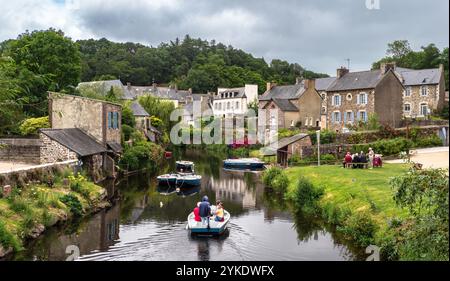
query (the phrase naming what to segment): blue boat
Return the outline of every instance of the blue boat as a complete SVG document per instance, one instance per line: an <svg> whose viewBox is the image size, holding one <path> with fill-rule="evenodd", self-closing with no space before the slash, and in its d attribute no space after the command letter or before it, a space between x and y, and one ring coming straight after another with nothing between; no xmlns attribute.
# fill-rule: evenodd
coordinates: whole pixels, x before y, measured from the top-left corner
<svg viewBox="0 0 450 281"><path fill-rule="evenodd" d="M239 159L227 159L223 161L224 168L229 169L250 170L260 170L264 168L265 163L259 159L257 158L241 158Z"/></svg>
<svg viewBox="0 0 450 281"><path fill-rule="evenodd" d="M218 235L223 234L226 230L228 226L228 224L230 220L230 214L228 211L224 210L224 220L221 222L217 222L211 217L209 221L209 224L202 224L202 222L199 222L195 221L195 217L193 212L189 214L188 218L186 219L188 220L187 229L190 230L191 234L210 235Z"/></svg>
<svg viewBox="0 0 450 281"><path fill-rule="evenodd" d="M166 175L161 175L157 177L158 185L165 186L186 187L192 187L201 185L201 179L202 177L200 175L186 174L185 175L181 174L164 174Z"/></svg>

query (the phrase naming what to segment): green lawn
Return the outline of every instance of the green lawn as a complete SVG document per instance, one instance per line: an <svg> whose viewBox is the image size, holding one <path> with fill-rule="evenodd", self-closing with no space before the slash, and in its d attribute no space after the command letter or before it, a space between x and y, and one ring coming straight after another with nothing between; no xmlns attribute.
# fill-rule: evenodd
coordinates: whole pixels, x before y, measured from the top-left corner
<svg viewBox="0 0 450 281"><path fill-rule="evenodd" d="M403 164L385 164L382 168L370 169L345 169L338 165L333 166L327 165L318 167L314 166L302 167L293 167L285 170L290 180L288 192L293 192L297 185L297 180L300 176L304 176L311 181L314 185L324 187L325 193L320 202L320 206L330 205L353 212L368 210L376 222L381 226L385 226L388 218L397 217L405 217L406 211L397 207L392 199L393 192L389 184L389 179L394 176L400 175L407 171L408 167Z"/></svg>

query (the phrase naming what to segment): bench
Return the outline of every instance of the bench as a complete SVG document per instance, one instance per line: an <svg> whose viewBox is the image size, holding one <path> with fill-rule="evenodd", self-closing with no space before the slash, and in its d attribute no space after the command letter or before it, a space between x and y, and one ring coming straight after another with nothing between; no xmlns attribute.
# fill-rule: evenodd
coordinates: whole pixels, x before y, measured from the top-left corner
<svg viewBox="0 0 450 281"><path fill-rule="evenodd" d="M369 163L345 163L345 167L348 168L353 168L353 165L357 165L361 166L362 165L364 169L368 169L368 167Z"/></svg>

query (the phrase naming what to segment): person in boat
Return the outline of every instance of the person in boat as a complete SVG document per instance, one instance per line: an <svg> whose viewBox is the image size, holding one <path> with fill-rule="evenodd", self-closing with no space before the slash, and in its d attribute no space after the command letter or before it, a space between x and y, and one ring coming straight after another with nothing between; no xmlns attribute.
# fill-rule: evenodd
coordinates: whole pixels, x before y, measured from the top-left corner
<svg viewBox="0 0 450 281"><path fill-rule="evenodd" d="M224 221L224 210L222 202L219 202L217 205L217 209L215 213L215 220L216 222L220 222Z"/></svg>
<svg viewBox="0 0 450 281"><path fill-rule="evenodd" d="M198 202L196 206L193 211L194 213L194 220L197 222L201 222L200 211L199 207L201 203L202 202Z"/></svg>
<svg viewBox="0 0 450 281"><path fill-rule="evenodd" d="M202 224L207 224L210 216L211 210L211 209L208 197L205 195L204 197L203 195L202 201L199 206L199 216L200 214Z"/></svg>

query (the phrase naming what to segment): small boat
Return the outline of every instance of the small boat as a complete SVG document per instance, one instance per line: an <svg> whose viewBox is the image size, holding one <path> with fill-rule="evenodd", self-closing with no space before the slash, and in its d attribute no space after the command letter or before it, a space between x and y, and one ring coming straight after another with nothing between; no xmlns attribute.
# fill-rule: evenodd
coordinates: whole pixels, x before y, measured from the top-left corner
<svg viewBox="0 0 450 281"><path fill-rule="evenodd" d="M201 178L203 178L199 175L187 174L165 174L157 177L158 185L166 186L187 187L197 186L201 185Z"/></svg>
<svg viewBox="0 0 450 281"><path fill-rule="evenodd" d="M195 165L193 162L189 161L176 161L176 172L179 174L186 175L195 174Z"/></svg>
<svg viewBox="0 0 450 281"><path fill-rule="evenodd" d="M230 220L230 214L228 211L224 210L224 220L221 222L217 222L212 218L211 217L209 221L209 225L207 224L202 224L202 222L197 222L194 217L195 217L193 212L190 213L187 219L188 221L187 229L191 230L191 234L218 235L224 233Z"/></svg>
<svg viewBox="0 0 450 281"><path fill-rule="evenodd" d="M247 169L254 170L263 169L265 164L264 162L257 158L241 158L239 159L227 159L223 161L224 168L231 169Z"/></svg>

